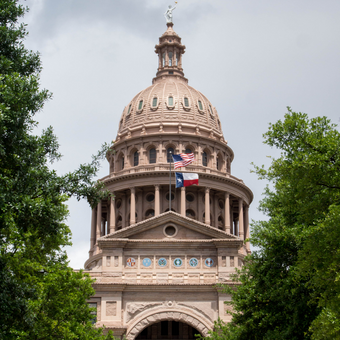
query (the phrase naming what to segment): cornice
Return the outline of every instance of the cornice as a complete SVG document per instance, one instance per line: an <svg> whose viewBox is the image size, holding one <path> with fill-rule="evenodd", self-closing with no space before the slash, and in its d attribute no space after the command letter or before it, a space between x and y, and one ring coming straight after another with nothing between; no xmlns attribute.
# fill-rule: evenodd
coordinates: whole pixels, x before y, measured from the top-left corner
<svg viewBox="0 0 340 340"><path fill-rule="evenodd" d="M123 284L119 283L105 283L95 282L92 284L97 294L93 297L101 296L97 293L108 291L141 292L153 292L176 291L179 289L183 292L208 292L206 291L214 292L218 292L218 288L215 284L207 283L197 284L181 283L177 284L171 283L166 284L142 283L127 283ZM241 284L233 282L231 283L225 283L229 286L237 286Z"/></svg>

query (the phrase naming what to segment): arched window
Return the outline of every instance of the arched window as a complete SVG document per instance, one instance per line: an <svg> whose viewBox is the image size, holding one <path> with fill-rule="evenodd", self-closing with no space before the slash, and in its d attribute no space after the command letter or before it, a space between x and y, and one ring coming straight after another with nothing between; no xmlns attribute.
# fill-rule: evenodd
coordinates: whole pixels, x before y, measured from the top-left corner
<svg viewBox="0 0 340 340"><path fill-rule="evenodd" d="M203 110L203 106L201 101L199 99L198 101L198 105L200 110Z"/></svg>
<svg viewBox="0 0 340 340"><path fill-rule="evenodd" d="M133 162L134 166L138 166L139 162L139 155L138 151L135 151L133 155Z"/></svg>
<svg viewBox="0 0 340 340"><path fill-rule="evenodd" d="M185 107L189 107L189 99L186 97L184 97L184 105Z"/></svg>
<svg viewBox="0 0 340 340"><path fill-rule="evenodd" d="M172 66L172 63L173 53L171 52L168 53L169 61L169 66Z"/></svg>
<svg viewBox="0 0 340 340"><path fill-rule="evenodd" d="M186 209L186 216L193 219L195 218L195 213L192 209L188 209L187 211Z"/></svg>
<svg viewBox="0 0 340 340"><path fill-rule="evenodd" d="M157 149L153 148L149 150L149 163L152 164L156 163L156 150Z"/></svg>
<svg viewBox="0 0 340 340"><path fill-rule="evenodd" d="M157 106L158 98L156 97L154 97L152 103L152 107L156 107Z"/></svg>
<svg viewBox="0 0 340 340"><path fill-rule="evenodd" d="M165 53L163 53L162 56L162 65L164 68L165 64Z"/></svg>
<svg viewBox="0 0 340 340"><path fill-rule="evenodd" d="M179 55L180 54L176 53L176 66L180 65L179 64Z"/></svg>
<svg viewBox="0 0 340 340"><path fill-rule="evenodd" d="M155 216L155 211L152 209L148 209L150 210L147 210L145 214L145 218L150 218L154 216Z"/></svg>
<svg viewBox="0 0 340 340"><path fill-rule="evenodd" d="M127 115L129 115L130 114L132 105L130 104L129 106Z"/></svg>
<svg viewBox="0 0 340 340"><path fill-rule="evenodd" d="M216 161L216 167L218 171L219 169L219 162L220 164L219 158L221 157L217 156Z"/></svg>
<svg viewBox="0 0 340 340"><path fill-rule="evenodd" d="M174 149L171 147L167 149L167 162L169 163L173 161L172 158L173 153L174 155Z"/></svg>
<svg viewBox="0 0 340 340"><path fill-rule="evenodd" d="M202 154L202 164L203 166L207 166L208 162L207 152L206 154L205 150Z"/></svg>
<svg viewBox="0 0 340 340"><path fill-rule="evenodd" d="M185 154L187 154L192 153L192 152L190 148L186 148L185 150Z"/></svg>
<svg viewBox="0 0 340 340"><path fill-rule="evenodd" d="M121 161L121 170L125 169L124 168L124 164L125 160L124 161L124 156L122 156Z"/></svg>
<svg viewBox="0 0 340 340"><path fill-rule="evenodd" d="M173 97L171 96L169 97L168 98L168 104L169 106L173 106L174 105L173 102Z"/></svg>
<svg viewBox="0 0 340 340"><path fill-rule="evenodd" d="M141 110L143 107L143 100L141 100L139 101L138 110Z"/></svg>

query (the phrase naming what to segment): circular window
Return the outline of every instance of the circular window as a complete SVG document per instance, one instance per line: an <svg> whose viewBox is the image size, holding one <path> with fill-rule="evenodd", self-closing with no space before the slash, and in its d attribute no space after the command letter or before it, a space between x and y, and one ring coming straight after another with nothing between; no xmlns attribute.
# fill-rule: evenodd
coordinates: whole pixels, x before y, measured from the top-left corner
<svg viewBox="0 0 340 340"><path fill-rule="evenodd" d="M175 197L173 193L171 193L171 201L174 200ZM167 193L166 196L166 200L170 201L169 200L169 193Z"/></svg>
<svg viewBox="0 0 340 340"><path fill-rule="evenodd" d="M186 200L189 202L193 202L195 198L193 194L189 193L187 194L186 195Z"/></svg>
<svg viewBox="0 0 340 340"><path fill-rule="evenodd" d="M153 193L151 193L146 196L146 200L149 202L153 202L155 197Z"/></svg>
<svg viewBox="0 0 340 340"><path fill-rule="evenodd" d="M176 228L173 226L167 226L164 231L167 236L171 237L175 235L176 233Z"/></svg>
<svg viewBox="0 0 340 340"><path fill-rule="evenodd" d="M218 201L220 209L224 209L224 202L221 200L219 200L219 203Z"/></svg>
<svg viewBox="0 0 340 340"><path fill-rule="evenodd" d="M116 207L118 210L121 206L122 202L119 198L119 201L118 199L116 203Z"/></svg>

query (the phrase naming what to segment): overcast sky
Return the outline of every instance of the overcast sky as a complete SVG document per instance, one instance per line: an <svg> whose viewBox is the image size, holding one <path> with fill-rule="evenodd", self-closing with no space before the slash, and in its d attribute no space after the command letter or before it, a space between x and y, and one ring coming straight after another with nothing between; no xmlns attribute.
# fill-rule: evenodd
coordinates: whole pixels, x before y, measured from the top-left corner
<svg viewBox="0 0 340 340"><path fill-rule="evenodd" d="M283 118L287 106L291 106L293 110L308 113L310 117L325 115L337 124L340 120L340 0L180 0L173 13L175 30L182 38L182 43L186 45L186 52L183 58L183 68L190 85L206 95L218 111L225 137L235 154L231 174L244 180L254 193L254 199L250 211L250 218L256 220L265 218L257 209L266 182L256 180L257 176L251 173L251 162L268 165L270 160L265 156L278 155L277 151L264 146L262 136L269 124ZM154 46L166 28L164 13L168 5L175 3L167 0L21 0L31 8L24 20L28 25L29 36L26 41L26 47L40 52L43 65L41 84L53 93L53 99L46 104L44 110L37 116L41 129L52 124L61 146L60 150L64 157L55 167L60 174L73 170L81 163L89 162L101 145L116 138L119 119L124 108L137 93L150 85L158 64ZM73 245L68 251L71 267L81 268L88 257L90 238L91 210L87 203L70 200L69 204L70 214L68 221L73 234ZM104 161L99 178L108 175L108 164Z"/></svg>

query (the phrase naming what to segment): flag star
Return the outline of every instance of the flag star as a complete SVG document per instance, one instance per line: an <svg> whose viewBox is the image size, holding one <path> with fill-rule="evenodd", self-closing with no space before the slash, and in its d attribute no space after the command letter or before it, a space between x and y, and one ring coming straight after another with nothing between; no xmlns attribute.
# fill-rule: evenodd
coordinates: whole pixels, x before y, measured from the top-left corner
<svg viewBox="0 0 340 340"><path fill-rule="evenodd" d="M183 180L178 178L177 180L179 183L183 182L181 181Z"/></svg>

